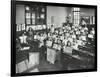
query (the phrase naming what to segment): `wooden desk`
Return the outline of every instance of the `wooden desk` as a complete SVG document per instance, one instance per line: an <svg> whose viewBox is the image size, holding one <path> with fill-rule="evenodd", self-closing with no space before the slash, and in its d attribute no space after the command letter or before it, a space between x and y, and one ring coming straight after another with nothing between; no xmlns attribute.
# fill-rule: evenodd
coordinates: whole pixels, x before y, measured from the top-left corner
<svg viewBox="0 0 100 77"><path fill-rule="evenodd" d="M63 62L63 66L65 66L62 68L67 68L69 71L70 69L69 68L71 68L73 70L79 69L77 70L82 69L89 69L90 67L90 69L94 68L94 60L90 60L90 58L82 57L78 55L74 55L66 53L63 53L63 60L62 58Z"/></svg>
<svg viewBox="0 0 100 77"><path fill-rule="evenodd" d="M88 55L92 57L96 56L92 53L88 51L83 50L79 49L81 50L76 49L78 50L74 49L73 48L73 53L77 52L76 53L78 52L83 54Z"/></svg>
<svg viewBox="0 0 100 77"><path fill-rule="evenodd" d="M29 48L27 49L21 48L23 49L21 49L18 51L16 51L16 64L24 60L29 59Z"/></svg>
<svg viewBox="0 0 100 77"><path fill-rule="evenodd" d="M71 57L72 58L79 60L83 61L81 60L83 60L82 57L78 56L79 55L74 55L64 52L63 53Z"/></svg>
<svg viewBox="0 0 100 77"><path fill-rule="evenodd" d="M87 51L91 53L94 53L95 51L95 47L90 46L92 47L86 46L79 46L79 49L83 51Z"/></svg>

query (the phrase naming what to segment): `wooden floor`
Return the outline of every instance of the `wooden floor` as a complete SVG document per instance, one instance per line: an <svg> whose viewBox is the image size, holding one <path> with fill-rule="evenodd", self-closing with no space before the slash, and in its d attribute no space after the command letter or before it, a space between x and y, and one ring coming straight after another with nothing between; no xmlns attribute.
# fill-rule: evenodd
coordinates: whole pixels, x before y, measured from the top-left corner
<svg viewBox="0 0 100 77"><path fill-rule="evenodd" d="M40 61L39 65L33 65L29 63L27 59L17 64L16 65L16 73L29 72L38 72L51 71L56 71L61 70L61 62L60 64L57 60L55 63L56 64L52 64L46 61L46 59L42 59L42 61Z"/></svg>
<svg viewBox="0 0 100 77"><path fill-rule="evenodd" d="M47 60L46 55L43 55L42 53L42 57L40 57L38 66L37 64L31 64L29 61L28 63L28 59L27 59L23 61L21 61L21 62L16 64L16 73L29 72L27 73L32 72L41 72L50 71L54 71L69 70L75 70L86 69L90 69L94 68L94 60L93 62L94 56L92 55L89 56L89 53L88 55L84 55L88 53L83 54L83 52L78 53L80 52L78 51L76 52L80 55L82 55L80 56L84 58L84 59L82 62L80 58L78 59L77 60L78 57L70 55L64 54L63 52L62 57L58 58L60 59L56 60L54 64L49 63ZM59 55L61 56L61 54ZM34 60L33 58L32 60Z"/></svg>
<svg viewBox="0 0 100 77"><path fill-rule="evenodd" d="M40 71L37 69L37 65L34 65L28 62L27 58L26 60L23 61L17 64L16 65L16 73L29 72L33 72L31 71L38 72Z"/></svg>

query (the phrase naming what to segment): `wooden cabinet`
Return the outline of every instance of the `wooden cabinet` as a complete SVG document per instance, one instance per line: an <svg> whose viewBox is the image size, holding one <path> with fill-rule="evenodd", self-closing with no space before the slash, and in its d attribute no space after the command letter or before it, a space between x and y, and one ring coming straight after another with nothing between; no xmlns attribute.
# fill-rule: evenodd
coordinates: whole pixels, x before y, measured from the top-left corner
<svg viewBox="0 0 100 77"><path fill-rule="evenodd" d="M26 5L25 8L25 24L28 25L45 25L46 23L46 6L40 5L36 4L38 5L34 4L36 5Z"/></svg>

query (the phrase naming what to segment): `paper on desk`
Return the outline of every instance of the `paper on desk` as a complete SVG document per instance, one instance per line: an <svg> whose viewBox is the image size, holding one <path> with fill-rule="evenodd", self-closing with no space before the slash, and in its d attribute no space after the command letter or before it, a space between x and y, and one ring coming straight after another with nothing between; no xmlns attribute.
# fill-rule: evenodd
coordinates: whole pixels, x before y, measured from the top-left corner
<svg viewBox="0 0 100 77"><path fill-rule="evenodd" d="M25 48L21 48L21 50L27 50L31 47L23 47Z"/></svg>

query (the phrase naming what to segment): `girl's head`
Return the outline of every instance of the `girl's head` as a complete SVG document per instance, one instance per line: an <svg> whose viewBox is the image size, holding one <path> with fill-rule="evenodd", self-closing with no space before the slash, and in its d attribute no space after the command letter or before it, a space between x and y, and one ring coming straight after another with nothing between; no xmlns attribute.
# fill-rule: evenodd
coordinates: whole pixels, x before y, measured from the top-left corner
<svg viewBox="0 0 100 77"><path fill-rule="evenodd" d="M32 31L33 30L30 26L29 29L29 31Z"/></svg>
<svg viewBox="0 0 100 77"><path fill-rule="evenodd" d="M67 43L67 46L71 46L71 42L69 40Z"/></svg>

